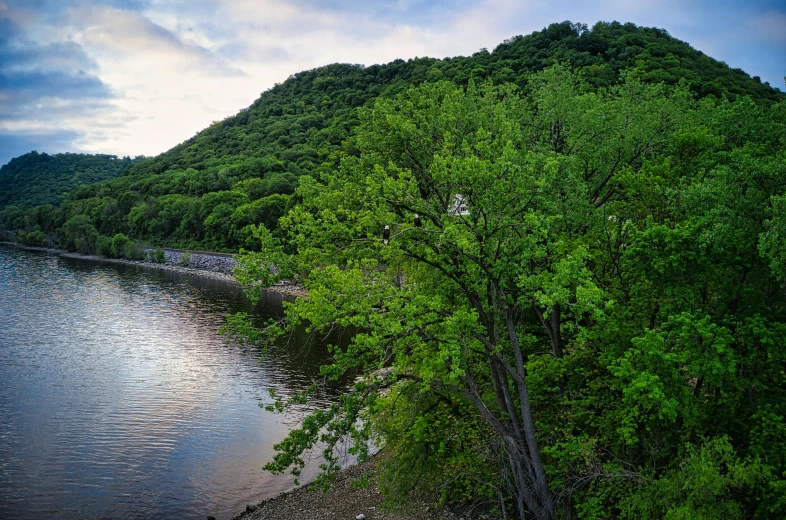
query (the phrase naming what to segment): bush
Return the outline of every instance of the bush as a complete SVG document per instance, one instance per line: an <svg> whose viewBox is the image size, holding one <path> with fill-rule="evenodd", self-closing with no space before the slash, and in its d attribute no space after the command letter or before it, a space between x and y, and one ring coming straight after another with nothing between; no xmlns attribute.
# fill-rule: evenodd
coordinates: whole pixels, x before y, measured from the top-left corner
<svg viewBox="0 0 786 520"><path fill-rule="evenodd" d="M166 261L165 254L163 250L157 248L152 250L148 252L148 260L149 260L155 263L165 263Z"/></svg>
<svg viewBox="0 0 786 520"><path fill-rule="evenodd" d="M184 266L188 267L190 264L190 256L191 256L189 251L182 252L179 258L179 263Z"/></svg>
<svg viewBox="0 0 786 520"><path fill-rule="evenodd" d="M112 239L106 236L100 235L96 241L96 250L97 254L102 256L109 257L113 257L115 256L112 251Z"/></svg>
<svg viewBox="0 0 786 520"><path fill-rule="evenodd" d="M118 233L112 238L111 243L111 248L112 256L117 258L124 257L128 256L129 246L133 246L132 240L122 233ZM134 250L135 253L135 247Z"/></svg>
<svg viewBox="0 0 786 520"><path fill-rule="evenodd" d="M46 234L39 230L34 230L27 235L26 239L26 243L29 245L41 247L46 247L48 244L48 238Z"/></svg>
<svg viewBox="0 0 786 520"><path fill-rule="evenodd" d="M143 243L139 242L133 242L129 241L126 245L125 252L125 257L129 259L141 260L147 257L146 249Z"/></svg>
<svg viewBox="0 0 786 520"><path fill-rule="evenodd" d="M91 253L95 252L96 242L99 235L97 231L86 215L77 215L68 219L59 231L61 246L70 250L75 250L81 253Z"/></svg>

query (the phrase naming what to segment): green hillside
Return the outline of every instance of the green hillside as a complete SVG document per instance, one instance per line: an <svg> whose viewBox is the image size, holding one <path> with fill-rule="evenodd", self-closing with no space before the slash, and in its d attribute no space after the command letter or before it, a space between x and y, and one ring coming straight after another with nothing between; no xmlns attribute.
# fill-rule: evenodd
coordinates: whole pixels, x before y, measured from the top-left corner
<svg viewBox="0 0 786 520"><path fill-rule="evenodd" d="M67 153L51 155L34 151L13 159L0 169L0 209L11 205L26 208L47 204L58 206L66 198L71 191L78 187L112 179L119 176L136 161L127 157L119 158L113 155L98 155Z"/></svg>
<svg viewBox="0 0 786 520"><path fill-rule="evenodd" d="M244 255L236 275L251 296L283 278L301 280L310 293L286 308L286 319L257 329L242 314L229 320L234 340L260 345L293 335L295 325L306 323L317 337L346 326L355 332L346 345L335 346L324 376L354 378L355 384L328 408L317 406L279 445L266 470L299 474L310 450L320 449L327 473L338 471L349 438L356 454L369 455L370 447L384 445L379 484L389 502L404 502L413 490L476 515L524 519L786 519L786 181L786 101L751 80L679 46L661 31L632 30L604 44L600 29L596 58L576 46L586 35L558 26L503 46L498 63L510 63L507 82L426 81L394 95L381 96L361 111L337 165L330 157L315 175L300 176L296 205L279 221L280 229L253 228L263 251ZM467 59L458 69L491 78L496 51ZM283 397L270 410L302 406L304 396ZM561 63L541 68L555 54Z"/></svg>
<svg viewBox="0 0 786 520"><path fill-rule="evenodd" d="M558 61L581 73L590 88L607 88L616 83L624 70L646 82L673 85L685 80L695 96L734 100L746 96L764 105L784 98L784 94L697 51L659 29L640 28L632 24L598 23L591 30L582 25L563 22L526 36L513 37L490 52L484 49L471 56L442 59L420 58L370 66L336 64L294 74L288 80L263 93L250 107L199 132L196 136L162 154L134 165L119 179L72 193L57 220L46 225L45 233L52 233L70 218L84 213L99 235L110 236L120 233L155 244L227 251L258 247L249 226L260 222L275 231L279 217L293 204L292 195L299 178L335 168L341 157L358 153L351 133L358 124L358 111L380 96L388 98L415 85L446 80L462 86L471 82L512 83L526 93L530 75ZM15 225L0 214L0 227L8 229Z"/></svg>

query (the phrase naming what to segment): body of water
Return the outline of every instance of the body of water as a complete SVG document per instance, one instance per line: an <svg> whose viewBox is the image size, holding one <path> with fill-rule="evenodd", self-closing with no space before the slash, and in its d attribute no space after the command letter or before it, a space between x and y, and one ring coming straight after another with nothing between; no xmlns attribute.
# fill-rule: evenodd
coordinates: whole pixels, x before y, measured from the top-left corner
<svg viewBox="0 0 786 520"><path fill-rule="evenodd" d="M203 519L209 514L223 520L240 512L247 504L293 487L290 475L273 476L260 469L274 454L273 444L281 440L297 417L274 415L257 406L268 401L270 387L283 396L302 389L316 376L326 354L319 344L273 348L261 363L257 352L226 344L217 331L227 313L246 311L263 318L282 314L281 297L272 293L254 309L237 286L221 281L127 265L83 261L27 251L0 245L0 518L17 519Z"/></svg>

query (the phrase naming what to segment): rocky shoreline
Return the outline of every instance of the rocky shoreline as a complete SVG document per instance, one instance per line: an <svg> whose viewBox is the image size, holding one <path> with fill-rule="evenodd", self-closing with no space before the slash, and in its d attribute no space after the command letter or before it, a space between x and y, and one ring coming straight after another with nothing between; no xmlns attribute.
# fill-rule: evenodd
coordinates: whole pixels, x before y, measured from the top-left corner
<svg viewBox="0 0 786 520"><path fill-rule="evenodd" d="M225 254L212 254L208 252L195 252L189 253L190 258L188 267L179 263L181 253L171 250L165 250L165 262L161 263L145 260L135 260L123 258L110 258L97 255L91 255L68 251L56 248L30 246L13 242L0 242L0 244L12 246L25 250L42 252L63 257L102 262L141 266L147 268L176 272L210 278L233 284L239 285L232 275L231 270L234 265L232 257ZM306 295L306 292L302 286L285 281L270 287L266 290L293 297Z"/></svg>

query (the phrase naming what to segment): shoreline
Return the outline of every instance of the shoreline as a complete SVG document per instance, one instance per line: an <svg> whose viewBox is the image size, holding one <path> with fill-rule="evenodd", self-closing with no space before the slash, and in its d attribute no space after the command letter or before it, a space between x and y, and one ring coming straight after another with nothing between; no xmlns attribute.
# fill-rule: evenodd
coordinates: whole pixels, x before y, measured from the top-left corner
<svg viewBox="0 0 786 520"><path fill-rule="evenodd" d="M422 497L411 495L411 502L401 509L382 508L383 498L377 487L377 456L364 462L350 465L340 470L334 482L326 492L309 482L256 503L254 497L248 497L251 501L245 510L234 516L230 520L261 520L273 518L285 518L289 520L333 520L358 518L361 514L367 520L455 520L459 517L444 507L436 508ZM56 248L33 246L0 240L0 245L74 259L129 265L208 278L242 287L231 274L195 267L123 258L111 258L74 252ZM264 289L291 298L308 294L302 286L284 282ZM364 489L356 486L351 483L364 476L369 475L370 485ZM210 255L209 251L199 253L203 255Z"/></svg>
<svg viewBox="0 0 786 520"><path fill-rule="evenodd" d="M305 484L253 505L248 505L245 510L230 520L264 520L273 519L302 520L348 520L360 518L367 520L454 520L460 517L445 507L435 507L422 497L410 496L411 502L399 509L391 509L383 506L384 499L377 486L377 458L373 457L366 461L348 466L340 470L330 488L325 492L311 483ZM352 484L364 476L368 478L368 484L365 488ZM462 515L462 518L471 519L471 515ZM483 514L474 518L487 518Z"/></svg>
<svg viewBox="0 0 786 520"><path fill-rule="evenodd" d="M136 260L124 258L113 258L68 251L63 249L46 247L32 246L6 241L0 241L0 245L12 246L24 250L42 252L52 255L83 260L139 266L147 268L193 275L212 279L240 286L232 274L194 267L190 267L165 263L158 263L147 260ZM266 288L265 290L292 297L303 296L308 294L302 286L286 282L283 282ZM207 257L212 254L208 252L199 252Z"/></svg>

